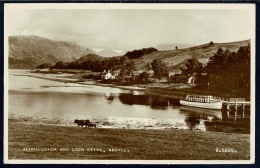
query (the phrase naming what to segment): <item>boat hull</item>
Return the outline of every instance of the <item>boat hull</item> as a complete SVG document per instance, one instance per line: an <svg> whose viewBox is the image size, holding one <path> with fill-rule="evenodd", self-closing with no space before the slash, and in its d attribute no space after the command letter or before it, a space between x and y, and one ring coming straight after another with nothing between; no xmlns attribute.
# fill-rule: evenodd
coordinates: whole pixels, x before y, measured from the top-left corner
<svg viewBox="0 0 260 168"><path fill-rule="evenodd" d="M209 109L213 109L220 110L222 107L222 103L221 101L215 102L194 102L182 100L180 100L180 104L183 105L193 107L204 108Z"/></svg>

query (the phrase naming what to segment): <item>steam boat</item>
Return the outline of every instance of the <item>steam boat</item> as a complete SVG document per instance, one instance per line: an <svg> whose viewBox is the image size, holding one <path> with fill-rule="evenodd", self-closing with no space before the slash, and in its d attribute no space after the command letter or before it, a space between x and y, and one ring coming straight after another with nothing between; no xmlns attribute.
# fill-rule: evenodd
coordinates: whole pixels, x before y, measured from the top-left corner
<svg viewBox="0 0 260 168"><path fill-rule="evenodd" d="M210 109L215 109L220 110L222 106L222 100L220 98L211 96L212 95L187 95L185 99L184 100L180 100L180 104L182 105L194 107Z"/></svg>

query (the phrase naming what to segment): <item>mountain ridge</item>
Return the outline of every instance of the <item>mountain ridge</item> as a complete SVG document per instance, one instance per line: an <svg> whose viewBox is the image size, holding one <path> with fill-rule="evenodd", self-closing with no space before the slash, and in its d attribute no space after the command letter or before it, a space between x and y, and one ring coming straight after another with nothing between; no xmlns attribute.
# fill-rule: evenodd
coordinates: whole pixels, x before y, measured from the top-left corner
<svg viewBox="0 0 260 168"><path fill-rule="evenodd" d="M83 47L73 42L65 41L55 41L47 38L31 35L33 36L9 36L9 68L33 68L39 65L44 63L48 63L54 65L58 62L81 62L97 60L106 60L120 56L108 57L104 57L90 49L86 47ZM180 67L185 64L188 59L195 58L205 65L208 62L209 58L215 54L220 47L224 50L228 49L232 52L236 52L241 46L245 46L250 44L250 40L243 40L241 41L237 41L226 43L215 43L211 42L209 43L191 47L162 51L155 51L149 54L144 55L138 58L132 59L134 62L137 70L145 71L152 68L148 65L155 59L160 59L165 62L172 72L180 72Z"/></svg>
<svg viewBox="0 0 260 168"><path fill-rule="evenodd" d="M88 48L79 45L74 42L64 41L57 41L53 40L43 37L33 35L27 36L22 36L9 36L9 60L11 60L9 64L9 68L32 68L43 63L48 63L54 65L57 61L69 62L77 59L84 55L92 53L96 53L94 51ZM27 62L27 64L24 63Z"/></svg>

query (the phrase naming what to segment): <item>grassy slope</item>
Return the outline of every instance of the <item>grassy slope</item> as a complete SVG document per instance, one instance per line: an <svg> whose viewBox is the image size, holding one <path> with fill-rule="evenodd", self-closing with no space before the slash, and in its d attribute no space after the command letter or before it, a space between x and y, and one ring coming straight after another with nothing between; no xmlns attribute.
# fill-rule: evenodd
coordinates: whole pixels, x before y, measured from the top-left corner
<svg viewBox="0 0 260 168"><path fill-rule="evenodd" d="M85 159L111 159L116 160L125 159L162 160L233 160L240 159L244 160L249 159L250 150L249 152L250 140L248 134L235 134L212 132L199 132L179 130L133 130L111 129L96 129L72 127L44 126L16 123L11 122L9 125L9 149L9 159ZM31 147L45 147L49 148L53 147L58 149L61 148L85 148L101 148L107 151L105 152L93 152L88 151L78 152L74 152L70 151L66 152L24 152L22 149ZM236 153L220 153L216 152L216 148L232 148L236 150ZM112 148L119 148L129 150L129 152L108 152Z"/></svg>
<svg viewBox="0 0 260 168"><path fill-rule="evenodd" d="M206 44L198 46L182 49L177 50L161 51L154 52L137 59L135 59L135 63L138 70L146 70L147 68L147 64L155 59L161 59L170 67L172 71L178 71L179 68L182 63L185 63L186 60L194 57L200 59L198 60L204 64L206 64L208 60L208 59L215 54L220 47L224 50L229 49L232 53L232 51L236 51L242 46L247 46L249 42L250 43L249 39L244 41L235 42L227 43L216 43L212 45Z"/></svg>

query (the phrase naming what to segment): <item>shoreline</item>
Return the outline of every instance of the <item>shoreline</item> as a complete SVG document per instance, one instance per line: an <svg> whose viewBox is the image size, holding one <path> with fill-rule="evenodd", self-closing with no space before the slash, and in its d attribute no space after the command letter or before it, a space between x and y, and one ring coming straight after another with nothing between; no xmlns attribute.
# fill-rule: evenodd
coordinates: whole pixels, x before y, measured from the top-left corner
<svg viewBox="0 0 260 168"><path fill-rule="evenodd" d="M96 124L96 128L103 129L113 129L136 130L191 130L188 126L185 122L175 120L171 119L164 119L146 118L142 118L120 117L110 117L106 119L89 118L90 122ZM46 118L40 118L36 116L30 116L22 115L18 116L12 115L8 117L8 123L17 123L31 125L55 126L60 127L78 127L78 125L71 119L64 119L56 118L52 119ZM198 127L194 127L192 130L195 131L206 131L205 127L202 126ZM85 126L81 128L88 128Z"/></svg>
<svg viewBox="0 0 260 168"><path fill-rule="evenodd" d="M189 87L191 86L189 85L175 84L176 85L170 84L172 85L169 84L165 86L165 84L156 83L150 84L142 84L124 85L109 83L108 84L104 83L100 83L96 81L92 80L86 81L81 81L78 79L70 78L67 76L57 77L54 73L48 76L47 77L45 73L31 73L28 69L28 73L24 74L14 74L12 75L25 76L32 77L47 80L54 81L58 82L73 83L84 85L98 86L105 87L117 88L119 89L135 91L140 91L145 93L148 94L158 95L181 99L185 97L187 93L188 94L196 94L200 93L201 95L201 91L195 90ZM184 89L190 89L192 90L186 90Z"/></svg>
<svg viewBox="0 0 260 168"><path fill-rule="evenodd" d="M89 118L92 123L97 124L95 129L128 130L165 130L198 132L213 133L213 132L220 133L226 133L246 135L250 135L250 124L245 122L219 121L208 121L206 120L197 124L192 126L184 121L171 119L140 118L117 117L110 117L109 119L105 119ZM46 118L40 118L36 116L28 116L24 115L16 116L12 115L8 117L8 123L15 123L28 125L39 126L51 126L67 128L74 128L79 126L71 119L64 119L56 118L52 119ZM86 129L91 129L84 126L79 128Z"/></svg>
<svg viewBox="0 0 260 168"><path fill-rule="evenodd" d="M166 96L168 97L182 99L186 97L186 95L191 94L207 95L209 94L207 90L205 89L194 87L192 85L188 84L172 84L158 83L136 84L130 84L106 83L101 83L97 81L93 80L85 80L81 78L84 73L90 73L88 72L69 72L72 70L68 70L64 71L60 70L54 73L51 73L47 71L32 72L32 70L22 70L27 73L21 74L18 69L18 73L14 74L15 75L19 75L38 78L41 79L59 82L72 83L80 84L83 85L87 85L107 87L115 88L134 91L141 91L147 94L151 94L155 95ZM225 99L232 97L239 97L239 95L235 94L236 93L228 94L211 91L210 95L218 97ZM246 97L247 98L250 102L250 97ZM11 70L16 70L14 69L8 69Z"/></svg>
<svg viewBox="0 0 260 168"><path fill-rule="evenodd" d="M61 78L55 77L49 77L45 76L40 73L33 73L38 75L26 74L14 74L12 75L23 76L32 77L41 79L53 81L67 83L74 83L84 85L91 85L96 86L109 87L122 89L131 90L139 91L145 89L145 88L134 86L128 86L112 84L99 83L95 81L91 80L87 81L79 81L78 79L74 79L66 77Z"/></svg>

